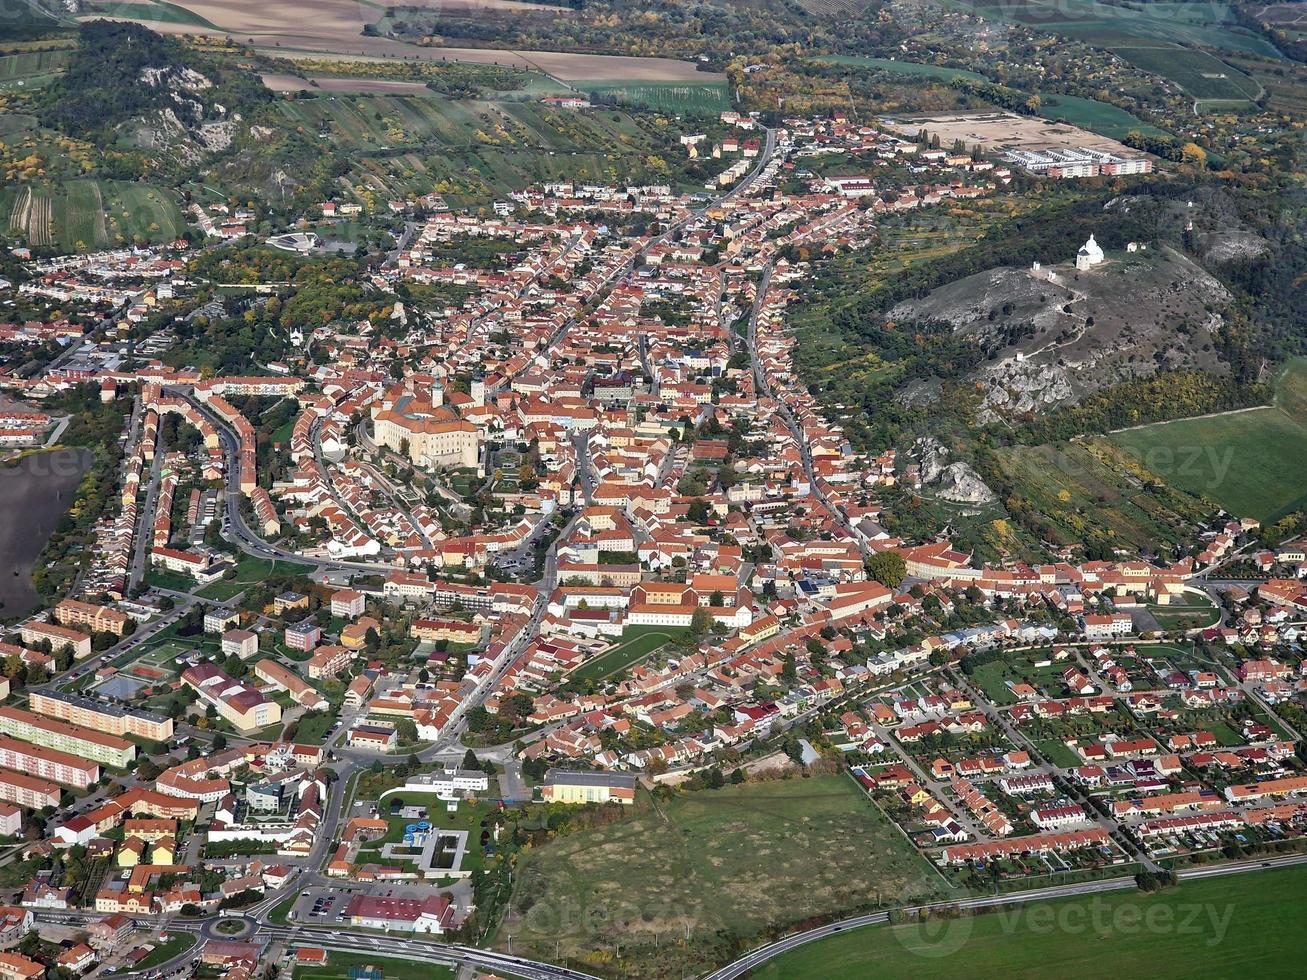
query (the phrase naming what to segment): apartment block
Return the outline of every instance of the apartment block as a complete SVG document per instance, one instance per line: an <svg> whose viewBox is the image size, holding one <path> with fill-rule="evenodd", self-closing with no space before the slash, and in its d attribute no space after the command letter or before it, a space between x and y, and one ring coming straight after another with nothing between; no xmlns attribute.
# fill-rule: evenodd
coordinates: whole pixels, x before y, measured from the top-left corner
<svg viewBox="0 0 1307 980"><path fill-rule="evenodd" d="M221 640L221 649L224 656L236 655L243 659L247 659L258 652L258 636L253 632L242 629L230 629L223 633Z"/></svg>
<svg viewBox="0 0 1307 980"><path fill-rule="evenodd" d="M130 736L158 742L171 738L175 732L172 718L156 713L119 705L80 695L52 690L30 692L29 705L32 711L70 724L121 737Z"/></svg>
<svg viewBox="0 0 1307 980"><path fill-rule="evenodd" d="M98 764L69 753L44 748L19 741L7 736L0 735L0 767L82 789L86 788L100 779L100 768Z"/></svg>
<svg viewBox="0 0 1307 980"><path fill-rule="evenodd" d="M16 707L0 707L0 732L42 747L68 753L114 768L125 768L136 756L136 745L123 738L49 718Z"/></svg>
<svg viewBox="0 0 1307 980"><path fill-rule="evenodd" d="M83 627L93 633L100 632L112 633L120 637L128 630L131 619L124 613L104 606L72 599L65 599L55 607L54 617L61 625L72 627Z"/></svg>
<svg viewBox="0 0 1307 980"><path fill-rule="evenodd" d="M61 791L58 785L48 780L18 772L0 770L0 800L33 809L41 809L48 806L58 807L61 796Z"/></svg>
<svg viewBox="0 0 1307 980"><path fill-rule="evenodd" d="M365 610L365 595L357 590L345 589L333 593L330 599L330 608L332 616L352 619L362 615Z"/></svg>
<svg viewBox="0 0 1307 980"><path fill-rule="evenodd" d="M54 624L35 621L24 624L21 630L21 639L26 646L33 646L43 641L48 641L52 652L57 652L66 648L71 649L75 658L80 659L90 655L92 651L92 639L88 634Z"/></svg>

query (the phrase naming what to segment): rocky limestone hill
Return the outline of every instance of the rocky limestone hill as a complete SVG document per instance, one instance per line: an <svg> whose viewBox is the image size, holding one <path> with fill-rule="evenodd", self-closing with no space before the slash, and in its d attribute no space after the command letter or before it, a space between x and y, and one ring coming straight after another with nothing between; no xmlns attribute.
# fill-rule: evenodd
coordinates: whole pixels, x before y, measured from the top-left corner
<svg viewBox="0 0 1307 980"><path fill-rule="evenodd" d="M1066 262L1034 269L996 268L944 285L921 299L901 302L889 311L888 318L898 322L944 322L982 347L987 358L971 375L985 392L979 415L981 421L1015 417L1041 409L1072 403L1087 394L1118 382L1152 374L1161 369L1224 372L1213 342L1231 298L1224 286L1181 253L1164 245L1137 252L1111 252L1103 264L1082 272ZM923 403L932 397L931 385L920 385L903 395L910 402Z"/></svg>

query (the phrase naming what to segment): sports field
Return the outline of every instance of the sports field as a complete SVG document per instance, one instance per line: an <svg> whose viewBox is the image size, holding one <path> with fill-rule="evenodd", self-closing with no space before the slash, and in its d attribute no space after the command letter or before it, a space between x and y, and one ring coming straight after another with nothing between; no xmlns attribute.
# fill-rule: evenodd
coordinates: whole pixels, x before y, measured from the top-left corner
<svg viewBox="0 0 1307 980"><path fill-rule="evenodd" d="M1110 441L1130 453L1148 469L1179 489L1207 497L1237 516L1249 516L1267 523L1307 503L1307 358L1297 358L1286 365L1276 383L1274 405L1234 413L1155 424L1111 434Z"/></svg>
<svg viewBox="0 0 1307 980"><path fill-rule="evenodd" d="M1072 900L1037 904L971 918L858 929L799 948L752 972L756 980L823 980L836 977L909 976L923 980L991 976L1091 978L1146 975L1160 978L1301 977L1298 924L1307 912L1307 868L1297 867L1195 881L1151 896L1132 890Z"/></svg>
<svg viewBox="0 0 1307 980"><path fill-rule="evenodd" d="M565 836L528 850L519 866L510 908L496 935L496 946L504 949L511 934L514 951L555 961L556 943L563 960L598 963L620 943L624 954L620 966L602 972L630 977L702 975L711 965L733 959L736 937L751 938L767 927L852 908L947 893L947 886L846 775L740 785L685 793L619 822Z"/></svg>

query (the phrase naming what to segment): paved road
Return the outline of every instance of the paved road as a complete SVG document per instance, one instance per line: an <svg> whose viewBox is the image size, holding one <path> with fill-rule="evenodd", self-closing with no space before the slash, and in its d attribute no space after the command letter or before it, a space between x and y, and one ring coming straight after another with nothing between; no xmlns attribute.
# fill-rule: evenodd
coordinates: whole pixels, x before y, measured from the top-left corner
<svg viewBox="0 0 1307 980"><path fill-rule="evenodd" d="M261 558L283 560L313 567L320 571L385 574L398 569L397 565L375 562L347 561L312 557L271 544L253 532L246 524L240 508L240 501L243 495L239 485L239 447L237 438L222 418L211 411L194 393L190 387L170 388L170 392L185 398L216 427L225 457L225 511L227 526L224 537L243 552Z"/></svg>
<svg viewBox="0 0 1307 980"><path fill-rule="evenodd" d="M165 453L160 446L156 444L155 451L148 474L148 481L145 505L138 513L136 535L129 575L129 587L133 588L140 584L146 573L148 565L148 556L153 544L154 526Z"/></svg>

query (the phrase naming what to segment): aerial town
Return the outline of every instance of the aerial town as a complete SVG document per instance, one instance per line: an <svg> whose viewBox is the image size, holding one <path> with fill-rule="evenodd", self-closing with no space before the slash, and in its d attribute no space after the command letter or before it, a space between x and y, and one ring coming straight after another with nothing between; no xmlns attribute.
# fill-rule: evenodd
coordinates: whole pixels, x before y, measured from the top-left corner
<svg viewBox="0 0 1307 980"><path fill-rule="evenodd" d="M1088 181L1151 181L1165 158L1063 123L1041 144L1028 114L939 112L910 120L844 111L727 111L676 118L667 139L698 183L546 176L467 208L437 190L364 202L342 191L267 229L267 208L187 194L176 238L63 250L7 241L0 315L0 719L0 978L529 977L664 976L650 951L667 945L666 969L724 980L762 970L791 932L807 943L847 927L974 915L1023 895L1059 900L1118 890L1179 895L1205 875L1252 881L1307 861L1307 522L1289 527L1285 512L1182 501L1141 463L1076 511L1074 473L1048 499L1083 530L1110 506L1158 533L1146 542L1112 517L1077 539L1036 507L984 463L1008 448L988 433L1075 408L1068 398L1004 417L1012 402L953 370L928 287L896 293L888 318L861 327L888 351L922 351L949 388L912 374L889 439L820 377L896 371L900 362L806 329L836 274L858 275L893 235L917 248L961 215L992 216ZM1071 307L1121 270L1182 261L1119 210L1099 211L1009 274L1027 293ZM716 904L761 861L795 877L754 886L796 890L794 915L750 920L727 942L706 909L660 898L658 863L704 865L693 886ZM924 390L987 414L982 448L902 427ZM1085 342L1096 316L1077 325L1009 330L1014 371ZM584 120L608 110L581 93L537 98L546 111ZM1050 437L1104 456L1090 428ZM594 928L571 921L591 902L616 909ZM338 243L384 224L387 248ZM814 871L808 834L843 862ZM1189 200L1175 234L1191 237L1202 210ZM987 320L1005 330L1012 308L993 301ZM1154 421L1145 410L1108 434ZM812 344L835 352L814 368Z"/></svg>

